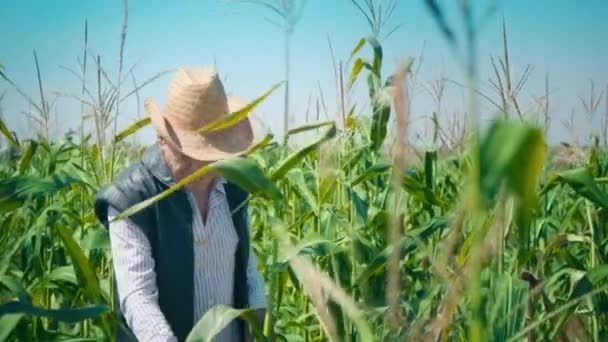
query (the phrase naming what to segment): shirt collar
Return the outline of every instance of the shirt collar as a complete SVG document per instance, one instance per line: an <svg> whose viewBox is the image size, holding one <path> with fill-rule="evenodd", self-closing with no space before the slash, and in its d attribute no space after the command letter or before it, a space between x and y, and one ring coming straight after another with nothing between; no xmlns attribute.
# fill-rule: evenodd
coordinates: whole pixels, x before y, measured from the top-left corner
<svg viewBox="0 0 608 342"><path fill-rule="evenodd" d="M218 192L224 195L226 194L224 185L227 183L226 179L224 177L220 176L219 176L215 179L214 183L213 190Z"/></svg>

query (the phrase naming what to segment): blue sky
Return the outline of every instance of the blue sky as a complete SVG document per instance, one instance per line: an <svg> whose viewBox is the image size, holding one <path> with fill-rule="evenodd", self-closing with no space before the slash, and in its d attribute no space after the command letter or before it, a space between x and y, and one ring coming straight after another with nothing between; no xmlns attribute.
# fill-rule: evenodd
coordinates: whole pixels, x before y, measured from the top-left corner
<svg viewBox="0 0 608 342"><path fill-rule="evenodd" d="M130 0L125 56L125 69L136 63L133 74L140 82L160 71L186 64L216 64L224 79L227 90L252 99L283 78L283 39L280 31L264 20L268 12L258 7L219 0ZM571 0L505 0L479 33L479 59L480 81L485 82L491 75L489 56L501 53L501 13L505 15L508 27L512 63L516 79L529 63L533 67L530 79L519 98L525 109L534 110L534 98L543 95L545 74L550 78L552 124L550 138L555 141L568 141L572 138L561 122L574 112L577 130L581 135L598 124L583 114L579 96L589 92L589 79L595 80L596 89L606 89L608 82L608 23L608 0L575 1ZM38 51L45 91L80 94L80 83L60 65L78 69L77 58L82 54L84 21L88 19L90 52L101 55L102 63L114 76L117 69L123 3L119 0L90 1L78 0L0 0L0 59L9 75L29 94L37 97L37 87L32 50ZM328 41L329 36L337 59L346 60L359 38L370 34L365 21L348 0L309 0L292 39L292 103L294 124L303 123L309 97L318 98L321 89L330 117L335 117L337 99ZM412 112L415 117L424 118L436 107L423 85L445 76L462 83L463 73L421 0L401 0L388 26L403 24L402 28L383 42L385 53L385 74L394 69L396 62L407 56L423 57L412 98ZM3 107L7 124L22 134L31 132L22 113L29 105L2 81L0 92L6 91ZM53 108L55 134L77 126L81 106L72 99L59 96ZM278 91L259 108L258 115L268 129L281 133L282 94ZM463 89L449 84L442 108L444 117L465 110ZM152 97L162 104L169 77L164 77L141 91L141 97ZM121 107L119 126L127 126L140 113L134 97ZM350 98L350 103L366 103L362 81ZM415 131L424 136L424 119L416 119ZM490 117L494 112L482 102L483 117ZM451 19L456 19L455 7L448 7ZM148 132L142 136L147 139L152 135ZM128 81L124 92L132 87Z"/></svg>

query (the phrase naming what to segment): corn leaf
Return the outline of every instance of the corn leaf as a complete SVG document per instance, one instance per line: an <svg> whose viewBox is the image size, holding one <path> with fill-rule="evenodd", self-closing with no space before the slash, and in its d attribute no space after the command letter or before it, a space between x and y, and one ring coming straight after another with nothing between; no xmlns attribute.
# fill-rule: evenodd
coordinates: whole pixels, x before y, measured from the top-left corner
<svg viewBox="0 0 608 342"><path fill-rule="evenodd" d="M70 230L65 227L58 227L57 230L62 240L68 254L72 260L74 270L79 282L84 290L85 294L90 302L99 303L103 301L101 289L99 285L99 281L95 273L91 267L88 259L79 245L74 239Z"/></svg>
<svg viewBox="0 0 608 342"><path fill-rule="evenodd" d="M203 127L196 132L203 133L221 130L234 125L246 118L255 108L278 88L285 82L280 82L267 91L262 95L247 105L243 108L223 118L218 121L211 123Z"/></svg>
<svg viewBox="0 0 608 342"><path fill-rule="evenodd" d="M258 151L266 146L271 142L274 137L273 134L269 133L271 134L267 134L263 139L253 146L248 150L247 155L250 155Z"/></svg>
<svg viewBox="0 0 608 342"><path fill-rule="evenodd" d="M578 194L598 205L604 208L608 208L608 194L600 188L598 184L592 175L591 171L586 167L585 167L559 172L553 175L545 189L543 191L544 194L549 190L557 185L564 184L569 186Z"/></svg>
<svg viewBox="0 0 608 342"><path fill-rule="evenodd" d="M367 39L368 43L373 47L374 53L373 63L372 70L375 75L379 78L380 78L381 74L382 63L383 57L383 51L381 45L377 39L373 37L371 37Z"/></svg>
<svg viewBox="0 0 608 342"><path fill-rule="evenodd" d="M251 309L237 309L224 305L217 305L207 311L201 320L197 322L197 323L189 334L186 340L188 342L210 342L229 324L234 320L241 317L252 324L254 319ZM260 329L258 325L253 324L254 329L259 333Z"/></svg>
<svg viewBox="0 0 608 342"><path fill-rule="evenodd" d="M146 118L141 119L132 124L127 128L119 133L115 136L114 135L113 142L114 144L118 143L122 141L128 137L136 133L137 131L151 123L151 121L150 117L146 117Z"/></svg>
<svg viewBox="0 0 608 342"><path fill-rule="evenodd" d="M332 241L320 238L305 241L294 247L294 249L290 254L282 255L276 266L278 271L287 269L290 259L296 256L319 257L325 257L334 255L342 252L346 249L339 246Z"/></svg>
<svg viewBox="0 0 608 342"><path fill-rule="evenodd" d="M211 167L218 172L229 181L239 186L248 192L253 195L260 195L268 199L277 200L282 198L282 195L273 182L266 178L256 163L249 159L240 158L236 159L228 159L215 162Z"/></svg>
<svg viewBox="0 0 608 342"><path fill-rule="evenodd" d="M319 211L318 204L316 198L313 193L307 185L304 175L301 169L297 168L288 171L286 178L289 183L300 197L304 200L318 217Z"/></svg>
<svg viewBox="0 0 608 342"><path fill-rule="evenodd" d="M73 323L82 321L88 319L96 318L109 310L109 308L105 305L91 305L80 308L68 309L46 309L38 307L31 304L17 301L11 301L0 306L0 317L9 314L14 314L18 313L33 316L50 318L56 321Z"/></svg>
<svg viewBox="0 0 608 342"><path fill-rule="evenodd" d="M102 303L106 301L102 294L99 279L91 266L89 260L73 237L71 231L65 227L58 227L57 231L62 240L66 250L72 261L75 273L80 285L83 289L85 295L91 303ZM104 315L101 320L101 327L105 334L111 334L111 326L109 320L109 316Z"/></svg>
<svg viewBox="0 0 608 342"><path fill-rule="evenodd" d="M29 166L33 158L35 153L38 146L38 144L35 140L31 140L26 151L22 157L20 162L19 165L19 175L23 175Z"/></svg>
<svg viewBox="0 0 608 342"><path fill-rule="evenodd" d="M604 264L595 267L587 271L583 277L577 281L573 289L573 291L570 297L570 301L581 297L587 294L595 289L604 281L608 278L608 264Z"/></svg>
<svg viewBox="0 0 608 342"><path fill-rule="evenodd" d="M323 121L325 122L320 122L303 125L289 130L287 134L288 136L307 131L316 129L322 127L335 125L335 121Z"/></svg>
<svg viewBox="0 0 608 342"><path fill-rule="evenodd" d="M323 136L316 141L295 152L279 163L278 167L273 171L270 177L271 180L276 181L282 177L292 168L300 161L306 156L313 151L324 142L334 137L336 133L336 129L335 124L331 124L333 125L327 130Z"/></svg>
<svg viewBox="0 0 608 342"><path fill-rule="evenodd" d="M424 227L416 229L416 230L409 233L399 241L398 245L401 251L401 255L405 256L411 253L418 248L418 244L412 237L421 240L427 239L436 232L443 230L447 225L447 220L444 218L436 218L431 223ZM372 276L377 275L381 272L386 269L388 259L392 252L394 245L390 245L379 253L363 270L357 278L355 284L359 284L366 283Z"/></svg>
<svg viewBox="0 0 608 342"><path fill-rule="evenodd" d="M4 286L18 298L20 302L31 302L31 298L30 296L17 279L8 275L0 275L0 285Z"/></svg>
<svg viewBox="0 0 608 342"><path fill-rule="evenodd" d="M370 139L372 143L371 148L376 152L383 144L387 134L387 127L391 112L391 108L389 104L376 103L373 105L372 126L371 124Z"/></svg>
<svg viewBox="0 0 608 342"><path fill-rule="evenodd" d="M526 322L526 307L521 305L528 297L529 290L527 284L523 281L508 274L498 274L496 278L496 283L491 290L493 300L487 302L487 311L489 319L489 336L492 336L491 340L496 341L505 341L510 337L522 330Z"/></svg>
<svg viewBox="0 0 608 342"><path fill-rule="evenodd" d="M19 143L15 138L12 133L1 118L0 119L0 133L2 133L8 142L12 145L17 148L21 148Z"/></svg>
<svg viewBox="0 0 608 342"><path fill-rule="evenodd" d="M44 196L49 196L66 187L79 182L75 177L62 174L57 174L46 178L41 178L33 176L18 176L0 180L0 211L9 211L21 206L27 199Z"/></svg>
<svg viewBox="0 0 608 342"><path fill-rule="evenodd" d="M580 273L581 277L572 277L577 279L574 282L568 302L572 303L591 294L595 291L602 289L601 284L605 283L606 279L608 279L608 264L602 264L604 265L599 265L585 272L576 270L575 273ZM565 322L576 311L576 306L571 306L565 310L565 312L561 314L558 322L555 326L551 336L553 338L557 335ZM594 310L598 310L597 306ZM605 289L606 286L602 287Z"/></svg>
<svg viewBox="0 0 608 342"><path fill-rule="evenodd" d="M24 314L6 314L0 317L0 341L7 341L9 337L13 330L17 327L19 323L25 316Z"/></svg>
<svg viewBox="0 0 608 342"><path fill-rule="evenodd" d="M437 151L425 151L424 166L425 181L427 188L432 190L434 186L435 164L437 160Z"/></svg>
<svg viewBox="0 0 608 342"><path fill-rule="evenodd" d="M357 177L351 182L351 186L355 186L359 184L374 178L380 175L384 174L392 168L392 164L387 162L380 162L367 169L367 170Z"/></svg>
<svg viewBox="0 0 608 342"><path fill-rule="evenodd" d="M79 283L74 270L74 267L70 265L65 265L67 266L62 266L54 269L49 276L49 280L57 283L61 283L63 282L78 286Z"/></svg>
<svg viewBox="0 0 608 342"><path fill-rule="evenodd" d="M537 196L538 181L545 159L546 147L542 131L540 129L519 121L496 120L491 126L479 146L479 164L478 193L481 199L477 204L487 210L495 205L500 190L505 186L509 193L517 198L516 207L517 233L518 243L522 246L518 250L518 261L523 264L530 258L533 252L530 247L530 233L533 214L538 209ZM481 236L483 232L479 231L476 235Z"/></svg>
<svg viewBox="0 0 608 342"><path fill-rule="evenodd" d="M493 124L480 144L479 155L480 160L479 167L479 189L483 200L482 204L487 208L493 206L501 186L506 185L511 192L520 198L522 207L535 209L537 197L536 192L538 178L543 165L546 148L541 130L521 122L499 120Z"/></svg>
<svg viewBox="0 0 608 342"><path fill-rule="evenodd" d="M109 230L98 227L86 229L85 235L81 242L81 246L84 251L89 252L95 249L106 249L106 250L110 248L110 241L108 231Z"/></svg>
<svg viewBox="0 0 608 342"><path fill-rule="evenodd" d="M349 78L348 87L352 89L352 87L356 81L358 76L362 70L364 65L363 59L359 58L357 59L356 59L353 65L351 73Z"/></svg>
<svg viewBox="0 0 608 342"><path fill-rule="evenodd" d="M350 55L350 58L354 57L361 49L365 44L367 40L365 39L367 38L361 38L356 46L355 46Z"/></svg>

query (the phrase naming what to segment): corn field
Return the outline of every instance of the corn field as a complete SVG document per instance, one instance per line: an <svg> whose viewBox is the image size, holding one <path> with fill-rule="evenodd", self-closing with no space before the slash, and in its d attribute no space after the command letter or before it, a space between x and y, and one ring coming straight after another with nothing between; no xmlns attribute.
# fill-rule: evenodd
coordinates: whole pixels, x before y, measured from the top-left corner
<svg viewBox="0 0 608 342"><path fill-rule="evenodd" d="M281 142L268 134L243 159L220 161L194 174L193 179L213 169L250 192L249 209L252 225L252 245L266 280L269 313L264 324L253 329L258 340L303 341L547 341L601 341L608 338L608 156L599 138L590 147L548 146L542 124L506 115L497 117L486 129L471 126L463 143L455 147L422 148L408 144L408 89L415 59L406 60L393 75L382 75L383 49L379 40L370 36L353 45L345 89L358 82L368 88L369 111L342 110L335 120L314 122L290 129ZM0 120L3 145L0 161L0 341L85 341L112 340L116 317L112 314L114 289L109 235L94 215L93 203L96 192L142 155L145 147L130 138L150 122L146 117L121 130L114 127L123 97L137 95L140 88L120 94L121 70L116 84L106 82L101 62L84 51L83 76L87 67L96 69L95 89L87 103L92 111L93 131L83 129L61 139L50 139L43 128L37 138L21 139ZM238 317L249 320L249 311L218 307L208 313L192 332L190 341L208 341L218 332L212 328ZM430 12L451 45L463 47L451 39L450 26L437 3L429 1ZM41 82L39 100L24 94L33 106L41 123L48 121L48 104ZM252 106L219 125L233 124L256 107ZM313 138L302 144L292 144L291 139L302 134ZM475 69L465 62L471 82L475 82ZM0 68L2 78L12 86L18 85ZM259 103L282 85L277 85L257 99ZM150 202L129 209L122 216L132 214ZM517 111L506 99L503 112ZM470 93L471 108L475 109L476 94ZM88 91L83 77L83 98Z"/></svg>

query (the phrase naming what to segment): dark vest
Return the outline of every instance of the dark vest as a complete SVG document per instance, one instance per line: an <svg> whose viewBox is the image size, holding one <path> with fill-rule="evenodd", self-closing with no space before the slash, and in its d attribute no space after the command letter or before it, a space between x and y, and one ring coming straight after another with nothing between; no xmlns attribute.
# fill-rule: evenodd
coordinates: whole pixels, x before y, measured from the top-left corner
<svg viewBox="0 0 608 342"><path fill-rule="evenodd" d="M156 279L159 295L159 306L174 333L180 341L184 341L194 325L194 257L192 224L193 214L186 192L182 189L174 192L166 198L129 217L145 234L150 243L155 264ZM108 206L123 211L135 204L152 197L176 184L163 158L158 146L154 145L146 151L142 160L121 173L113 183L100 190L95 201L95 211L99 220L108 228ZM234 307L240 309L248 306L246 269L250 250L249 229L247 225L247 208L244 204L248 193L230 182L224 185L238 240L235 260ZM117 329L117 341L135 340L133 334L122 324L122 328ZM114 295L115 309L120 321L124 322L119 306L118 295ZM244 322L239 322L243 334Z"/></svg>

